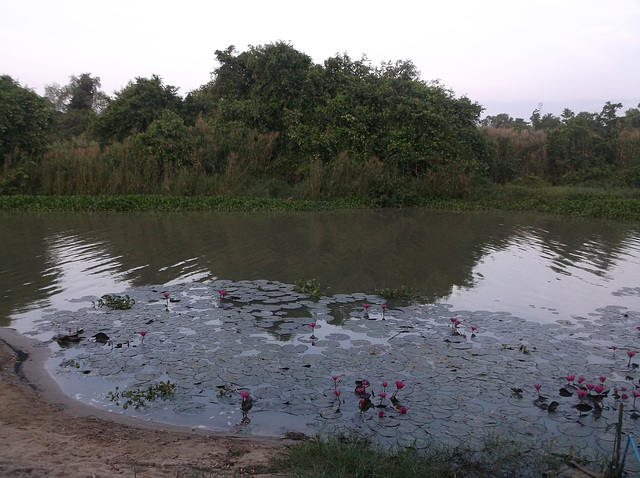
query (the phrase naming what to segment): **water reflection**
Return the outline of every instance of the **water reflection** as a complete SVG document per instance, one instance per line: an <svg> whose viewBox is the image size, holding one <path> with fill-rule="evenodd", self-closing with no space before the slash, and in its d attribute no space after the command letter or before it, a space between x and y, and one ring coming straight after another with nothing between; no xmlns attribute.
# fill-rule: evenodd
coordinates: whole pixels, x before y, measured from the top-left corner
<svg viewBox="0 0 640 478"><path fill-rule="evenodd" d="M634 273L640 261L637 224L526 214L492 213L451 213L416 210L376 210L321 213L227 214L196 213L72 214L1 214L0 242L5 252L0 259L4 300L0 301L0 325L9 325L9 317L48 305L64 309L81 297L123 292L129 286L174 283L216 277L235 281L265 279L291 283L300 278L316 279L327 293L373 292L377 288L407 286L422 294L426 301L446 301L458 308L504 310L540 321L556 320L556 315L588 314L593 308L612 304L633 306L637 297L615 297L611 294L623 287L638 287Z"/></svg>

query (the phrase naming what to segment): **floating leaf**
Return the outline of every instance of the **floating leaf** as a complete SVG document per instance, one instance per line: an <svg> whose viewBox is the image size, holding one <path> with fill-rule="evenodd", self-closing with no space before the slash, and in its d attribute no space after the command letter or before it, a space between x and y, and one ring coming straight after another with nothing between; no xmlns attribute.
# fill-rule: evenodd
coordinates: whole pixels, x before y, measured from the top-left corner
<svg viewBox="0 0 640 478"><path fill-rule="evenodd" d="M548 411L550 412L554 412L557 408L559 405L560 404L556 401L552 401L548 406Z"/></svg>
<svg viewBox="0 0 640 478"><path fill-rule="evenodd" d="M594 409L593 408L593 407L585 403L581 403L577 405L576 404L575 408L584 413L584 412L588 412Z"/></svg>
<svg viewBox="0 0 640 478"><path fill-rule="evenodd" d="M559 392L560 396L565 397L570 397L574 394L568 390L564 387L562 388L561 388Z"/></svg>

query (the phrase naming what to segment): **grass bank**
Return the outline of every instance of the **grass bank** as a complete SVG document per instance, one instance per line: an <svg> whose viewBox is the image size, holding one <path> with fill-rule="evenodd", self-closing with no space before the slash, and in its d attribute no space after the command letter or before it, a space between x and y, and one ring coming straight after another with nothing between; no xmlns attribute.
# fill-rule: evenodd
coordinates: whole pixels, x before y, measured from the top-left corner
<svg viewBox="0 0 640 478"><path fill-rule="evenodd" d="M586 465L585 461L571 454L562 455L553 452L551 447L543 449L525 445L517 441L495 437L486 439L480 450L462 446L455 447L433 446L422 451L411 448L400 448L388 451L375 446L366 440L355 437L335 436L327 438L305 441L288 448L284 454L273 459L273 469L281 473L285 470L286 476L305 477L384 477L393 478L432 477L436 478L465 477L486 478L499 476L516 477L565 476L560 473L568 470L570 462ZM591 463L589 468L604 468L604 460L600 463Z"/></svg>
<svg viewBox="0 0 640 478"><path fill-rule="evenodd" d="M0 196L0 210L11 211L186 211L216 211L223 212L246 211L320 211L355 208L374 208L386 206L375 198L347 198L320 200L307 200L228 196L117 195L35 196L31 195ZM541 212L565 215L624 220L640 220L640 190L608 190L593 188L578 188L556 187L538 188L512 186L492 189L468 199L439 199L413 198L409 201L393 203L395 207L420 207L432 209L461 211L478 210L507 210Z"/></svg>

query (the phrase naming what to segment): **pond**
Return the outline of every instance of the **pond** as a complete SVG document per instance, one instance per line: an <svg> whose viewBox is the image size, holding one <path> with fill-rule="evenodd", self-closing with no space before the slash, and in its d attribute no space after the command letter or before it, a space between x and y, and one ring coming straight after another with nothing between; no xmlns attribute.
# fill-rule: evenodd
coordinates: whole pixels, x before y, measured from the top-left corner
<svg viewBox="0 0 640 478"><path fill-rule="evenodd" d="M430 441L477 446L488 435L513 436L601 455L611 454L614 424L620 404L625 406L624 432L638 433L634 395L640 374L628 352L640 351L640 293L638 224L525 214L493 213L451 213L416 210L381 210L320 213L237 214L3 214L0 237L6 253L0 259L4 287L0 310L0 323L49 343L53 354L46 367L69 395L97 407L146 419L214 430L280 436L286 433L358 433L390 445L425 447ZM172 397L122 409L127 399L110 400L108 396L168 382L177 385ZM135 302L128 311L95 305L104 293L131 297ZM408 287L419 296L413 300L386 300L375 289ZM318 299L295 291L293 284L300 278L313 279L321 285ZM61 346L51 338L81 329L84 340ZM111 340L104 344L91 339L100 331Z"/></svg>

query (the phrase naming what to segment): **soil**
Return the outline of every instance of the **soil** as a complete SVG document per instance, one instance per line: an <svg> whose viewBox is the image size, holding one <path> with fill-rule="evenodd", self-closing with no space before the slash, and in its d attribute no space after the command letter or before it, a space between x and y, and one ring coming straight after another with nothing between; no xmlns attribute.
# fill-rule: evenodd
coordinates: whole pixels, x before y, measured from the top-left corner
<svg viewBox="0 0 640 478"><path fill-rule="evenodd" d="M240 476L246 475L262 477L287 476L272 471L271 458L283 450L290 442L272 438L220 435L176 427L160 425L112 415L76 402L62 393L42 366L49 350L9 329L0 327L0 476L23 477L68 477L73 478L127 476L133 477Z"/></svg>

